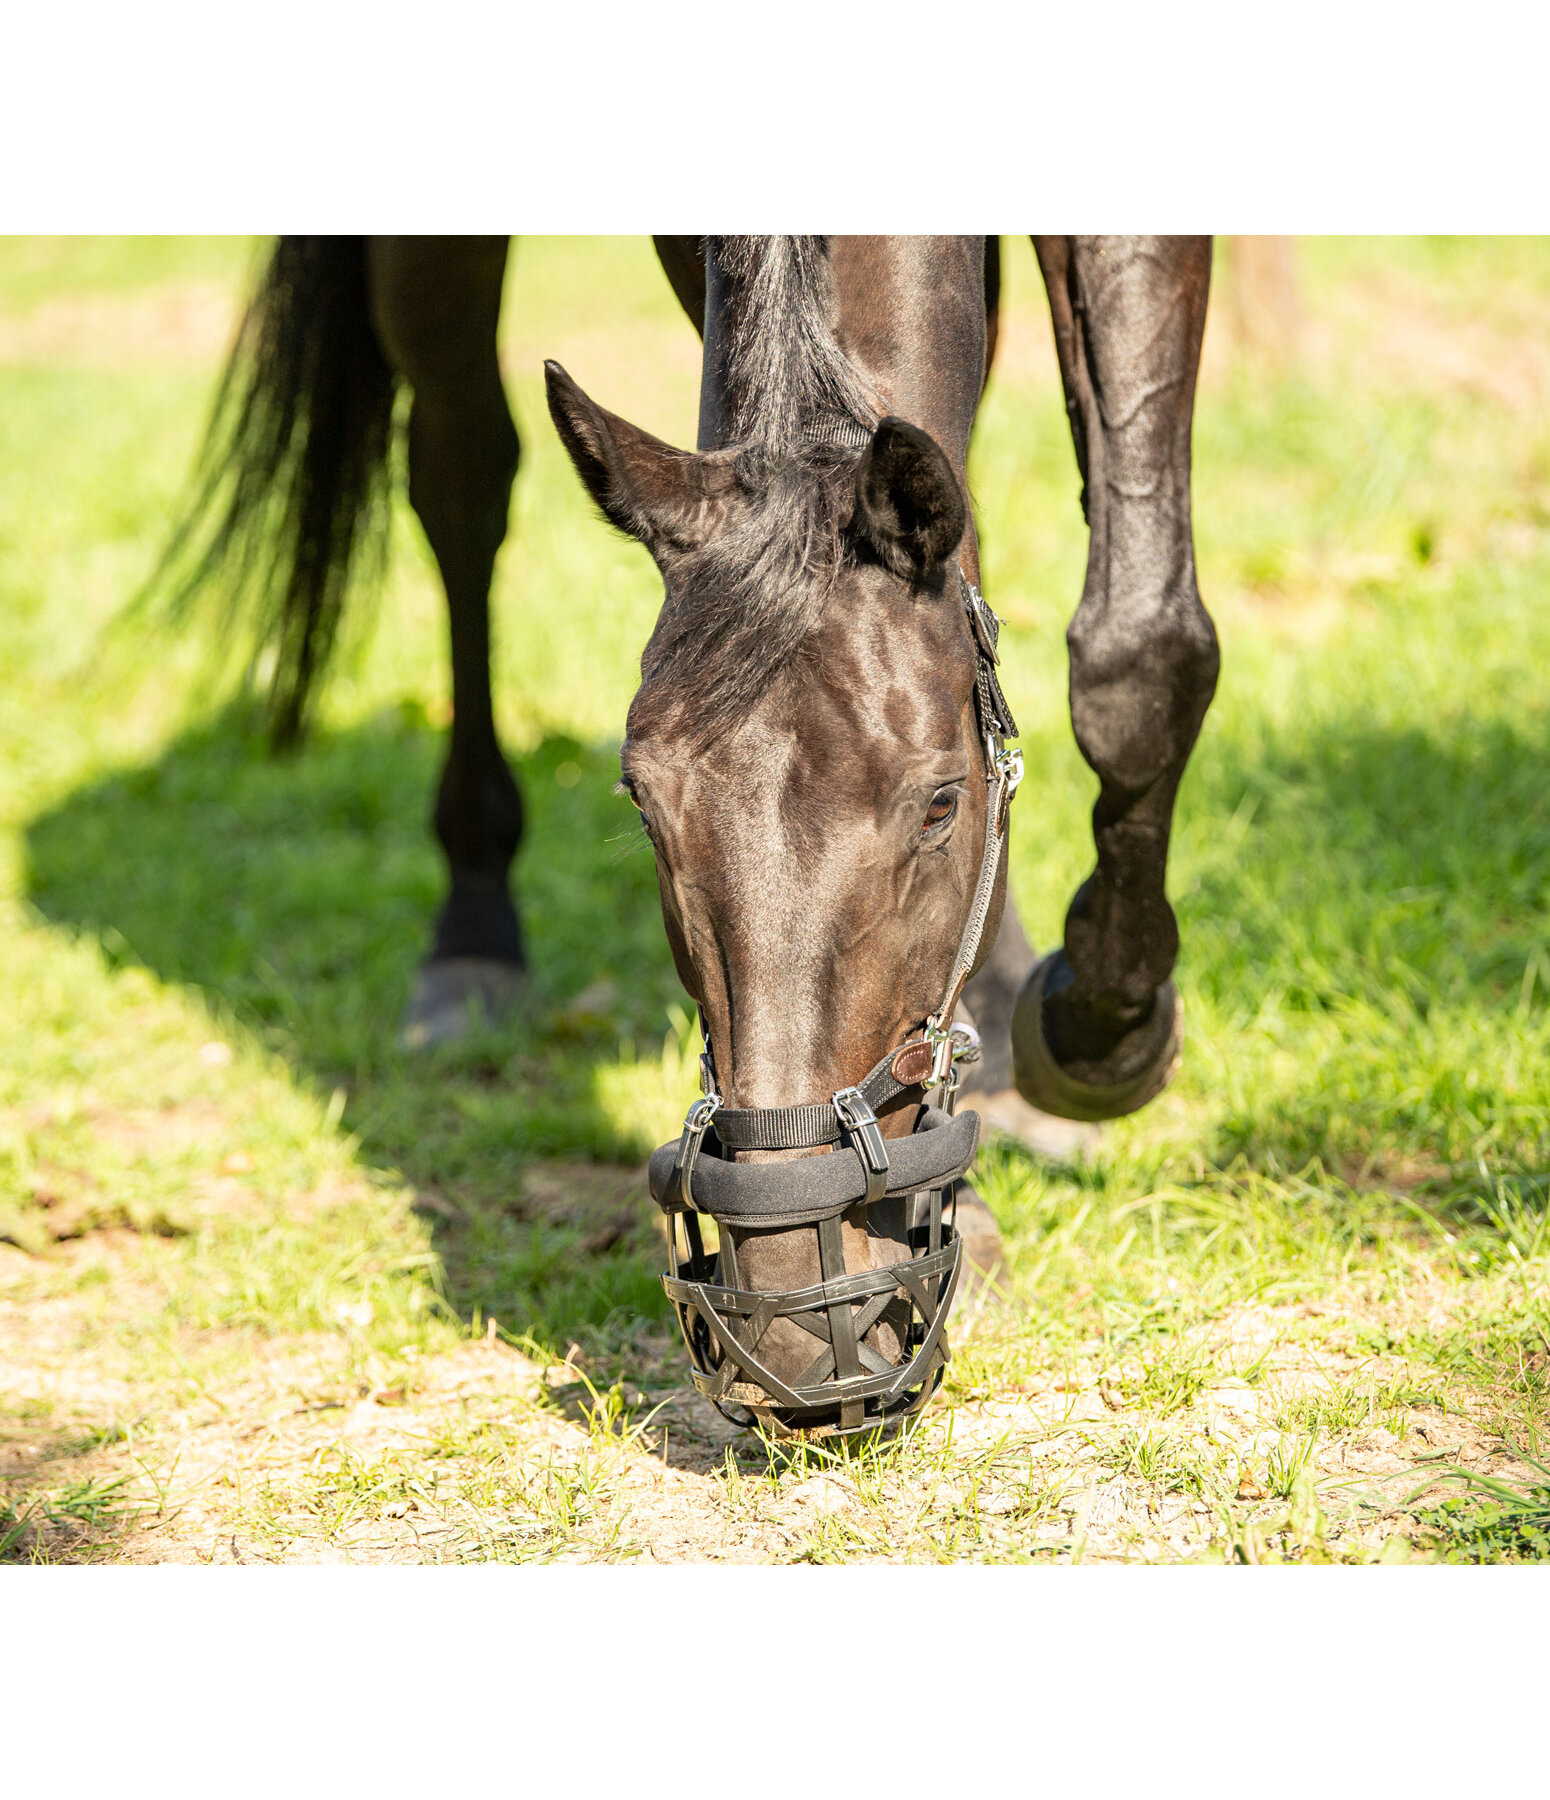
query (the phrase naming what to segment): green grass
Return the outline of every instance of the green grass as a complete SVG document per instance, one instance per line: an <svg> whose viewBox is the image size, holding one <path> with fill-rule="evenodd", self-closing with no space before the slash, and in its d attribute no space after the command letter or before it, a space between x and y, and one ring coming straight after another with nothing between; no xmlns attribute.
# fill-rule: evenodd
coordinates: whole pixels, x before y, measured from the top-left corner
<svg viewBox="0 0 1550 1800"><path fill-rule="evenodd" d="M1437 1561L1466 1564L1494 1564L1550 1561L1550 1479L1522 1492L1469 1471L1458 1472L1464 1491L1416 1512L1416 1523L1432 1540ZM1550 1477L1550 1468L1535 1461L1537 1473Z"/></svg>
<svg viewBox="0 0 1550 1800"><path fill-rule="evenodd" d="M656 1280L661 1254L635 1185L611 1174L672 1132L694 1087L695 1038L663 940L650 860L615 781L617 739L660 591L646 556L596 523L551 432L541 399L541 356L556 353L600 401L677 443L692 439L698 349L643 241L552 240L519 248L501 338L525 459L496 590L498 713L529 807L517 884L536 980L524 1017L452 1052L408 1058L395 1031L441 882L426 823L449 704L441 602L422 537L400 506L392 574L372 621L360 621L306 753L272 761L228 679L242 647L115 621L161 547L212 388L214 349L86 356L44 334L0 370L0 1207L4 1297L28 1319L63 1307L102 1389L61 1401L14 1372L0 1390L15 1438L46 1445L51 1475L15 1488L0 1544L101 1555L157 1503L130 1450L164 1481L189 1418L213 1416L258 1358L304 1346L317 1369L285 1378L316 1403L403 1390L496 1319L540 1366L569 1352L594 1387L580 1462L538 1455L543 1397L443 1421L420 1450L336 1451L248 1493L243 1527L281 1547L300 1518L332 1545L399 1505L452 1508L438 1555L641 1554L622 1471L661 1428L640 1423L683 1376ZM1009 1238L1006 1293L961 1330L948 1395L962 1416L1064 1377L1113 1413L1068 1425L1053 1461L1021 1434L971 1453L940 1433L833 1458L753 1449L713 1478L720 1513L763 1531L775 1496L834 1467L857 1500L768 1555L1080 1556L1040 1537L1090 1472L1206 1509L1202 1541L1239 1560L1368 1554L1309 1484L1317 1455L1379 1429L1411 1453L1410 1420L1440 1412L1543 1453L1547 1398L1550 1147L1550 437L1522 362L1550 356L1550 260L1541 244L1337 240L1302 248L1308 340L1286 374L1250 368L1213 341L1197 414L1195 500L1201 583L1223 639L1223 682L1181 793L1169 882L1181 920L1188 1049L1177 1087L1073 1169L989 1149L979 1179ZM1063 636L1086 556L1075 470L1031 253L1009 247L1003 348L970 463L1030 775L1017 805L1011 880L1035 942L1050 943L1091 858L1092 779L1070 740ZM56 301L111 310L199 283L241 292L248 244L71 240L0 244L0 318L26 326ZM1207 1431L1213 1394L1234 1378L1264 1400L1258 1449ZM1281 1526L1233 1514L1246 1456ZM1491 1522L1469 1543L1541 1555ZM1240 1343L1232 1326L1258 1309L1266 1333Z"/></svg>

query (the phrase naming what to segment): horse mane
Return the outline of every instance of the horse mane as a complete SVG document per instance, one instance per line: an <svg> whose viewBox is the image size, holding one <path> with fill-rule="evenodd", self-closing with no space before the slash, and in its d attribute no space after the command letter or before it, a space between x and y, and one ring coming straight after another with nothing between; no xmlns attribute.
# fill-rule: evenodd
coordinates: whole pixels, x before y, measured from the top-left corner
<svg viewBox="0 0 1550 1800"><path fill-rule="evenodd" d="M735 724L793 665L818 624L846 554L844 527L853 507L855 466L877 420L863 380L836 341L832 327L832 286L827 238L806 236L710 237L705 250L729 278L727 402L744 505L736 522L690 558L661 615L642 661L643 685L630 712L632 732L668 717L700 747Z"/></svg>
<svg viewBox="0 0 1550 1800"><path fill-rule="evenodd" d="M832 330L833 288L828 239L814 236L738 236L707 239L707 261L713 259L728 277L730 292L727 382L734 441L758 446L775 456L799 454L810 441L835 434L870 433L876 417L857 370L838 345Z"/></svg>

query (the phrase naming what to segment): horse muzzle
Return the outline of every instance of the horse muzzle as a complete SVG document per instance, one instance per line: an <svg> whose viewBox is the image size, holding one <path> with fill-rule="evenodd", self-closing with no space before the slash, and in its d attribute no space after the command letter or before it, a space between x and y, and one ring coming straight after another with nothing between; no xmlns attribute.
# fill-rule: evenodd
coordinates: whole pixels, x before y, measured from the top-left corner
<svg viewBox="0 0 1550 1800"><path fill-rule="evenodd" d="M921 1106L912 1135L883 1141L869 1103L853 1088L834 1097L839 1141L829 1155L780 1162L738 1163L714 1131L715 1107L704 1099L692 1106L681 1138L658 1149L650 1159L650 1192L668 1215L672 1266L662 1279L690 1354L693 1385L739 1425L762 1424L775 1435L831 1436L890 1425L916 1413L939 1387L949 1355L945 1329L960 1271L962 1244L952 1222L952 1186L967 1170L978 1146L980 1118L972 1111L954 1117L934 1106ZM735 1240L750 1232L814 1232L821 1281L789 1292L750 1291L738 1286ZM787 1320L813 1337L813 1362L795 1379L782 1380L761 1356L761 1342L776 1320ZM879 1266L847 1269L842 1220L908 1254ZM720 1249L707 1253L699 1221L708 1216L716 1223ZM901 1348L892 1360L883 1350L888 1342Z"/></svg>

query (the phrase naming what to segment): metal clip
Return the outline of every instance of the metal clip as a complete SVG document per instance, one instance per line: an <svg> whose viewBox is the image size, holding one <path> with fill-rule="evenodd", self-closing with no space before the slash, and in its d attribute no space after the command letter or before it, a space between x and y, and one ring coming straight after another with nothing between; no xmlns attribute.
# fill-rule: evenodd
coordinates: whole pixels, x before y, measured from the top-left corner
<svg viewBox="0 0 1550 1800"><path fill-rule="evenodd" d="M831 1098L840 1125L851 1134L860 1155L867 1181L865 1204L883 1198L886 1192L889 1161L875 1112L859 1088L850 1087L837 1091Z"/></svg>
<svg viewBox="0 0 1550 1800"><path fill-rule="evenodd" d="M940 1086L947 1077L952 1065L952 1031L943 1028L938 1015L934 1014L926 1020L923 1030L925 1041L932 1046L933 1054L929 1086Z"/></svg>
<svg viewBox="0 0 1550 1800"><path fill-rule="evenodd" d="M978 1030L961 1022L944 1029L934 1014L926 1023L923 1035L933 1047L934 1055L929 1087L937 1092L937 1103L947 1114L952 1114L956 1095L962 1083L957 1064L979 1061L981 1054L981 1042Z"/></svg>

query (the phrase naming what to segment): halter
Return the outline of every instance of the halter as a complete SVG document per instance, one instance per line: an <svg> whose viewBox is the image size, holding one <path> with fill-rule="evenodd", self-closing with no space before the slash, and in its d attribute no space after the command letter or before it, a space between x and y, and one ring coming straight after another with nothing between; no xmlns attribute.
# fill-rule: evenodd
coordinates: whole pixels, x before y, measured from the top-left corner
<svg viewBox="0 0 1550 1800"><path fill-rule="evenodd" d="M959 566L958 572L976 657L975 702L989 791L979 878L942 1001L915 1036L886 1054L858 1084L835 1091L829 1102L734 1110L722 1104L704 1009L701 1096L690 1108L680 1137L652 1154L649 1177L652 1196L668 1215L671 1268L662 1278L690 1353L694 1386L737 1424L819 1436L866 1430L914 1414L940 1385L949 1353L944 1330L960 1271L962 1242L954 1227L954 1195L978 1148L979 1115L953 1116L961 1065L979 1058L978 1036L952 1018L978 954L1005 849L1009 804L1024 772L1021 751L1006 744L1018 731L997 676L999 621ZM821 1281L790 1293L740 1289L733 1229L789 1231L803 1225L816 1230ZM814 1337L815 1360L794 1382L782 1382L759 1357L761 1341L777 1319L788 1320ZM905 1246L909 1255L886 1266L847 1271L841 1222ZM910 1137L884 1140L877 1114L899 1096L930 1091ZM812 1149L835 1145L829 1156L765 1164L736 1163L735 1151ZM718 1225L719 1253L707 1253L699 1223L703 1214ZM901 1348L897 1361L881 1354L878 1333L887 1329Z"/></svg>

